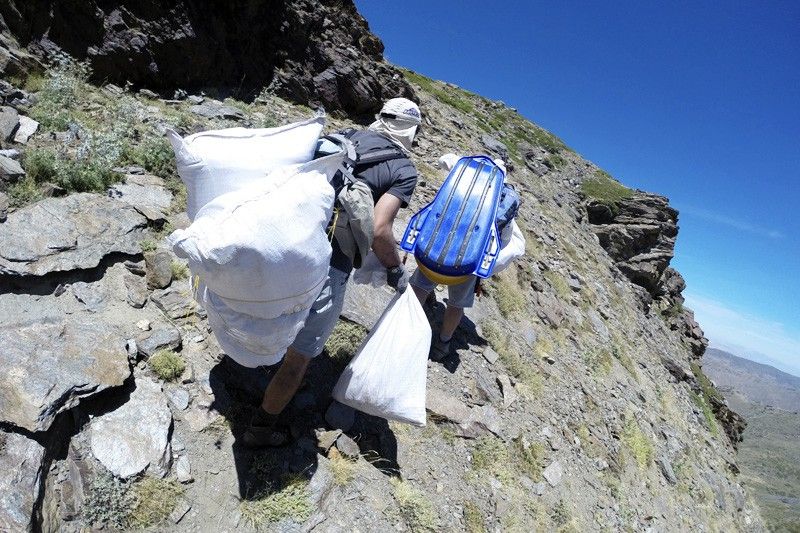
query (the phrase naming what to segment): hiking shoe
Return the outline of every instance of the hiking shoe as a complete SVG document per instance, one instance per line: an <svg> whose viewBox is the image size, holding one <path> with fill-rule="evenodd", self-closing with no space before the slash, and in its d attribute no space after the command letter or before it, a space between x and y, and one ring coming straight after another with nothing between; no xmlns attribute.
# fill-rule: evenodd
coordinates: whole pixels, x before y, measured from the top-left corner
<svg viewBox="0 0 800 533"><path fill-rule="evenodd" d="M270 415L261 409L257 409L252 418L249 426L243 435L243 442L245 446L250 448L271 447L277 447L285 445L289 440L289 436L284 432L276 429L276 424L278 419L278 415Z"/></svg>
<svg viewBox="0 0 800 533"><path fill-rule="evenodd" d="M446 341L443 341L437 337L433 342L430 351L430 359L434 361L438 362L449 356L450 352L450 340Z"/></svg>
<svg viewBox="0 0 800 533"><path fill-rule="evenodd" d="M280 447L286 445L289 441L289 436L285 433L273 427L251 425L243 435L243 444L249 448L276 447Z"/></svg>

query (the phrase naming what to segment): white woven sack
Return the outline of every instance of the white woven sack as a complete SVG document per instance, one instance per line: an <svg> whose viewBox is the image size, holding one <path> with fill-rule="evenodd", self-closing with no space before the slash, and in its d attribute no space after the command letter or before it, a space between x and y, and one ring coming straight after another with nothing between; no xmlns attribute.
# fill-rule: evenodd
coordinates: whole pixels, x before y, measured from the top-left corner
<svg viewBox="0 0 800 533"><path fill-rule="evenodd" d="M510 241L501 248L492 273L496 274L506 269L512 262L525 254L526 242L523 233L514 220L512 220L510 226L512 231Z"/></svg>
<svg viewBox="0 0 800 533"><path fill-rule="evenodd" d="M325 230L332 213L334 192L328 181L329 170L322 161L304 166L283 168L258 184L220 196L202 208L194 222L187 229L174 231L167 239L177 256L187 259L190 268L213 293L221 298L229 309L258 318L270 319L308 309L315 299L327 276L331 249Z"/></svg>
<svg viewBox="0 0 800 533"><path fill-rule="evenodd" d="M425 408L427 363L431 337L431 328L420 304L412 290L407 290L392 301L354 358L344 371L333 391L333 397L340 402L368 414L421 426L425 426L426 418Z"/></svg>
<svg viewBox="0 0 800 533"><path fill-rule="evenodd" d="M194 220L198 211L207 203L222 195L248 186L263 180L270 171L281 166L307 162L313 157L316 143L325 123L325 117L321 115L304 121L273 128L262 129L234 128L202 132L183 138L173 130L166 131L175 153L178 173L187 188L187 213L190 220Z"/></svg>
<svg viewBox="0 0 800 533"><path fill-rule="evenodd" d="M223 351L240 365L251 368L273 365L279 362L303 326L309 312L309 307L296 313L288 314L271 319L263 319L231 310L225 304L223 300L207 289L202 296L203 304L207 312L209 324Z"/></svg>

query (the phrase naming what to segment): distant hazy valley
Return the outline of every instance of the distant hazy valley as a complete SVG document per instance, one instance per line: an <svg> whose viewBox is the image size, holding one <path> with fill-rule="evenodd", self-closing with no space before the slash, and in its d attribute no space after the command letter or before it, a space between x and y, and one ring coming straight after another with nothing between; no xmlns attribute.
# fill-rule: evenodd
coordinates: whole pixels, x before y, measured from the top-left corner
<svg viewBox="0 0 800 533"><path fill-rule="evenodd" d="M748 424L743 441L739 447L739 466L742 471L742 476L762 509L762 513L769 527L775 531L800 531L800 378L787 374L767 365L757 363L711 347L705 352L703 369L716 384L734 410L744 416Z"/></svg>

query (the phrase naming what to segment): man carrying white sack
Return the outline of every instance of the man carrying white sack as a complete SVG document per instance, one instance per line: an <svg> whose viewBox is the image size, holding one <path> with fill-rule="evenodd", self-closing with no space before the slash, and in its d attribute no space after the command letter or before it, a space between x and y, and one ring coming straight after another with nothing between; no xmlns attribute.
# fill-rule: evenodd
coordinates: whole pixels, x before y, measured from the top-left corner
<svg viewBox="0 0 800 533"><path fill-rule="evenodd" d="M464 309L473 307L478 279L475 275L471 275L463 282L448 286L448 299L439 333L432 339L430 358L435 361L441 361L449 356L451 340L464 315ZM519 208L519 198L511 185L505 184L504 189L496 218L497 227L500 232L500 246L503 251L510 251L506 248L511 243L515 225L513 221ZM429 295L436 287L437 283L429 279L422 270L418 269L411 276L410 283L420 303L424 304ZM446 170L450 171L460 158L454 154L446 154L439 159L439 166ZM524 238L521 245L515 241L515 248L520 249L513 253L517 256L524 252ZM507 175L505 163L500 159L495 159L494 163ZM498 259L498 265L495 269L495 274L501 270ZM522 238L521 232L518 238Z"/></svg>
<svg viewBox="0 0 800 533"><path fill-rule="evenodd" d="M400 208L407 206L417 182L417 172L413 162L407 157L421 122L421 115L417 104L405 98L395 98L387 101L367 130L341 132L353 142L359 156L380 151L396 152L391 158L375 163L355 166L353 174L369 186L374 200L374 229L372 250L387 270L387 284L402 293L407 287L409 277L400 259L392 229L394 220ZM266 388L261 406L254 415L243 437L244 444L251 447L280 446L288 442L288 435L275 426L280 414L297 392L311 360L322 352L325 343L336 325L343 306L346 284L357 258L351 244L341 243L334 235L328 279L312 307L304 326L288 350L279 368Z"/></svg>

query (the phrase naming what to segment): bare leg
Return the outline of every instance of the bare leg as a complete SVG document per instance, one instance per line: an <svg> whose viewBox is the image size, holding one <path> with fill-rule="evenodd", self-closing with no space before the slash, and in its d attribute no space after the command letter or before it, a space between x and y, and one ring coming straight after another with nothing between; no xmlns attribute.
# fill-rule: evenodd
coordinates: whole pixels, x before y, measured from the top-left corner
<svg viewBox="0 0 800 533"><path fill-rule="evenodd" d="M457 328L464 314L464 310L461 308L448 305L444 313L440 333L440 338L449 340L452 336Z"/></svg>
<svg viewBox="0 0 800 533"><path fill-rule="evenodd" d="M290 347L287 352L280 367L265 390L263 401L261 406L264 411L272 416L280 414L296 393L301 383L311 359L297 352Z"/></svg>
<svg viewBox="0 0 800 533"><path fill-rule="evenodd" d="M426 291L423 289L413 285L411 285L411 286L421 305L424 305L430 291Z"/></svg>

